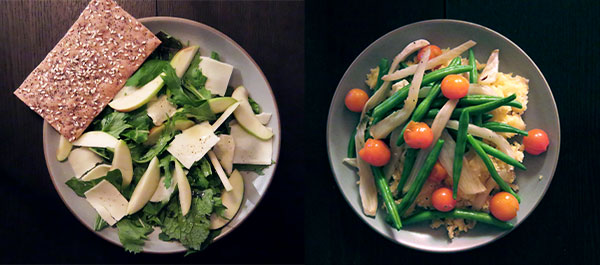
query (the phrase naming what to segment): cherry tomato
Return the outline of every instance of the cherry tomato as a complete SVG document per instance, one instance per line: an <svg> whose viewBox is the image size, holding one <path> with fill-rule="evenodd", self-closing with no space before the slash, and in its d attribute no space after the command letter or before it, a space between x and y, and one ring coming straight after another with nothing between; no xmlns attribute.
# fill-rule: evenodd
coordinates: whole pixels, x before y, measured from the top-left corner
<svg viewBox="0 0 600 265"><path fill-rule="evenodd" d="M365 144L365 145L359 152L360 158L371 165L376 166L382 166L386 165L389 161L391 156L391 152L385 143L381 140L372 139L368 139Z"/></svg>
<svg viewBox="0 0 600 265"><path fill-rule="evenodd" d="M430 50L430 54L429 59L430 60L442 54L442 52L440 48L438 46L434 45L428 45L420 49L417 55L417 61L421 61L422 58L426 50L428 49Z"/></svg>
<svg viewBox="0 0 600 265"><path fill-rule="evenodd" d="M456 201L457 200L453 199L453 194L451 189L444 187L442 187L433 192L432 197L432 203L434 207L435 208L439 211L443 212L447 212L452 210L456 207Z"/></svg>
<svg viewBox="0 0 600 265"><path fill-rule="evenodd" d="M447 175L447 172L438 160L434 165L434 166L428 178L431 181L436 182L440 182L445 179Z"/></svg>
<svg viewBox="0 0 600 265"><path fill-rule="evenodd" d="M360 89L356 88L355 89L351 89L348 93L345 98L345 104L348 109L354 112L362 112L364 106L368 100L369 98L366 92Z"/></svg>
<svg viewBox="0 0 600 265"><path fill-rule="evenodd" d="M433 140L433 133L430 127L425 123L421 122L417 122L411 121L405 130L404 135L404 139L406 144L412 148L417 149L421 148L422 149L426 148L430 146Z"/></svg>
<svg viewBox="0 0 600 265"><path fill-rule="evenodd" d="M469 87L469 81L461 75L454 74L450 74L443 78L441 85L441 90L444 96L450 99L459 99L467 95Z"/></svg>
<svg viewBox="0 0 600 265"><path fill-rule="evenodd" d="M516 216L519 209L519 204L517 200L514 196L507 192L500 192L495 194L490 201L489 208L492 215L498 219L503 221L507 221L512 219Z"/></svg>
<svg viewBox="0 0 600 265"><path fill-rule="evenodd" d="M547 135L543 130L539 129L533 129L528 132L528 136L523 137L523 143L527 152L534 155L538 155L546 151L549 144L549 139Z"/></svg>

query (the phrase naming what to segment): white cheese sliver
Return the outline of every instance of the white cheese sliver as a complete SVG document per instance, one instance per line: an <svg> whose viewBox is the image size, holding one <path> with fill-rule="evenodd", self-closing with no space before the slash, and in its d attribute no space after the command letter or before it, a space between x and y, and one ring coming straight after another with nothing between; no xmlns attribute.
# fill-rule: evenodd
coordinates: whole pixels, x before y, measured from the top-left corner
<svg viewBox="0 0 600 265"><path fill-rule="evenodd" d="M189 169L193 164L195 162L199 160L219 141L219 137L214 134L211 125L207 122L203 122L203 123L196 125L185 130L180 134L176 136L167 149L167 151L173 155L184 167Z"/></svg>
<svg viewBox="0 0 600 265"><path fill-rule="evenodd" d="M177 109L172 103L167 100L167 95L162 95L157 99L149 102L147 108L147 115L152 119L154 124L158 126L164 123L167 119L167 117L171 117L175 113Z"/></svg>
<svg viewBox="0 0 600 265"><path fill-rule="evenodd" d="M95 204L103 206L110 214L114 220L118 221L126 215L128 203L127 199L109 182L105 180L103 180L92 188L84 193L85 196L88 202L94 206Z"/></svg>
<svg viewBox="0 0 600 265"><path fill-rule="evenodd" d="M270 165L272 161L272 144L273 138L266 141L259 139L245 131L238 123L230 123L231 133L235 144L235 148L233 160L233 164L243 164L266 165ZM272 130L270 127L266 129Z"/></svg>
<svg viewBox="0 0 600 265"><path fill-rule="evenodd" d="M207 82L206 80L205 86L212 94L216 94L222 96L224 96L233 70L233 66L228 64L217 61L208 57L200 56L201 60L199 64L199 68L201 69L203 75L207 77Z"/></svg>
<svg viewBox="0 0 600 265"><path fill-rule="evenodd" d="M77 178L81 178L85 173L93 168L98 164L104 161L96 154L86 148L78 148L73 150L72 150L68 158L69 163L71 166Z"/></svg>
<svg viewBox="0 0 600 265"><path fill-rule="evenodd" d="M96 211L104 221L106 221L110 226L114 225L117 221L113 218L106 208L101 204L99 200L87 200L90 204Z"/></svg>

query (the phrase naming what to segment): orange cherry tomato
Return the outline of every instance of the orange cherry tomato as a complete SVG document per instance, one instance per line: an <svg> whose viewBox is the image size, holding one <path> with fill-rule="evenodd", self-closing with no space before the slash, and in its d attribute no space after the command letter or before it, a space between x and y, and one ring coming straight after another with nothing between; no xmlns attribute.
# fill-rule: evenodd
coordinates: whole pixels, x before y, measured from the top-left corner
<svg viewBox="0 0 600 265"><path fill-rule="evenodd" d="M516 216L519 209L519 204L517 200L514 196L507 192L500 192L495 194L490 201L489 208L493 216L502 221L507 221L512 219Z"/></svg>
<svg viewBox="0 0 600 265"><path fill-rule="evenodd" d="M348 93L345 98L345 104L348 109L354 112L362 112L363 108L368 100L370 98L369 97L366 92L360 89L356 88L355 89L351 89Z"/></svg>
<svg viewBox="0 0 600 265"><path fill-rule="evenodd" d="M444 96L450 99L459 99L467 95L469 87L469 81L461 75L454 74L450 74L443 78L441 85L441 90Z"/></svg>
<svg viewBox="0 0 600 265"><path fill-rule="evenodd" d="M528 132L528 136L523 137L523 143L527 152L534 155L538 155L546 151L549 144L549 139L547 135L543 130L539 129L533 129Z"/></svg>
<svg viewBox="0 0 600 265"><path fill-rule="evenodd" d="M433 133L430 127L425 123L421 122L417 122L411 121L408 125L404 132L404 139L407 145L412 148L417 149L421 148L422 149L426 148L430 146L433 140Z"/></svg>
<svg viewBox="0 0 600 265"><path fill-rule="evenodd" d="M430 60L442 54L442 52L440 48L438 46L434 45L428 45L420 49L417 55L417 61L421 61L422 58L426 50L428 49L430 50L430 54L429 59Z"/></svg>
<svg viewBox="0 0 600 265"><path fill-rule="evenodd" d="M364 147L359 151L359 155L361 159L362 159L369 164L375 166L382 166L386 165L389 161L391 156L391 152L387 146L382 140L372 139L368 139L366 142Z"/></svg>
<svg viewBox="0 0 600 265"><path fill-rule="evenodd" d="M429 176L428 177L429 180L435 182L440 182L445 179L447 175L447 172L438 160L434 165L434 166Z"/></svg>
<svg viewBox="0 0 600 265"><path fill-rule="evenodd" d="M453 199L453 194L451 189L444 187L443 187L434 191L432 195L432 203L434 207L435 208L439 211L443 212L447 212L452 210L456 207L456 201L457 200Z"/></svg>

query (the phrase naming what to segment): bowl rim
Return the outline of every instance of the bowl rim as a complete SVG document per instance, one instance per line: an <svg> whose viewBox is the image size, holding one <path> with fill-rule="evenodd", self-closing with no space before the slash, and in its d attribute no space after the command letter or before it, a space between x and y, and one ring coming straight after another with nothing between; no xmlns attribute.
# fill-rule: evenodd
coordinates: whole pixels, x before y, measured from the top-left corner
<svg viewBox="0 0 600 265"><path fill-rule="evenodd" d="M243 55L248 58L255 67L266 84L274 106L274 111L278 117L277 122L279 129L279 134L277 138L277 154L273 161L279 161L281 146L281 137L282 133L279 109L271 86L262 70L249 53L236 42L228 36L216 29L200 22L185 18L166 16L153 16L151 17L145 17L137 19L142 24L149 22L183 23L207 30L215 34L224 39L242 52ZM69 211L90 231L105 240L123 249L122 243L112 240L94 230L86 225L85 221L68 205L64 197L58 190L57 182L55 177L50 169L50 162L47 158L51 156L44 143L47 141L47 130L50 130L50 125L45 121L43 121L43 150L47 169L54 187L57 193ZM275 175L278 163L273 163L273 171L270 177L267 181L264 193L260 196L252 209L235 225L228 230L214 238L211 244L215 243L220 239L234 230L244 222L255 210L267 193ZM147 250L143 248L141 252L155 254L165 254L180 253L188 250L184 249L180 250L158 251L151 250ZM234 219L238 217L237 213Z"/></svg>
<svg viewBox="0 0 600 265"><path fill-rule="evenodd" d="M347 203L367 226L392 242L417 250L433 253L450 253L461 252L478 248L489 244L503 237L507 234L516 229L537 207L545 195L552 181L558 162L558 158L560 154L560 142L561 134L558 110L552 91L545 77L539 68L531 58L519 46L503 35L487 27L474 23L461 20L449 19L433 19L415 22L405 25L390 31L377 39L364 49L352 62L348 67L337 86L329 107L326 132L326 140L330 167L337 185ZM353 207L349 197L345 193L336 173L329 140L331 132L334 99L338 97L341 92L340 88L343 80L347 78L350 70L366 52L373 48L375 44L409 27L419 26L434 23L454 23L476 28L496 35L518 50L533 65L535 69L540 75L543 82L548 89L551 97L551 106L556 110L554 113L557 130L557 150L556 159L553 164L549 178L548 183L544 188L539 198L534 204L530 211L525 214L515 225L512 229L503 231L496 235L492 238L472 246L460 247L454 249L430 248L396 240L389 235L377 229L372 225L368 223L366 218L371 218L363 215L362 208Z"/></svg>

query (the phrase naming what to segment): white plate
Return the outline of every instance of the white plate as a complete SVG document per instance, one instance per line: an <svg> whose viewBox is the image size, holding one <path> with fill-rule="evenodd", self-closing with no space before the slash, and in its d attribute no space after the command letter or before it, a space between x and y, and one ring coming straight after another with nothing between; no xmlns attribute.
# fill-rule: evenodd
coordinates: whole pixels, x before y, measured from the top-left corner
<svg viewBox="0 0 600 265"><path fill-rule="evenodd" d="M278 161L280 142L280 123L277 105L269 84L261 70L248 53L235 42L224 34L206 25L186 19L169 17L151 17L138 20L155 33L162 30L186 43L189 39L191 44L199 45L201 55L209 55L211 51L219 52L221 60L235 67L230 82L232 86L244 85L248 90L252 98L260 104L264 112L269 112L273 114L268 126L272 128L275 136L273 143L273 160ZM44 122L43 133L44 154L51 178L59 195L72 213L88 228L92 231L96 216L95 210L89 205L85 199L78 196L64 183L75 175L68 162L61 163L57 161L55 155L59 140L59 135L48 123ZM245 182L245 191L243 204L235 218L226 226L215 240L225 236L246 219L256 206L266 191L272 179L277 163L264 171L264 176L258 176L254 173L242 172ZM157 239L161 229L156 228L143 248L143 252L162 253L172 253L186 250L179 242L165 242ZM108 228L95 233L107 240L118 245L121 245L115 228Z"/></svg>

